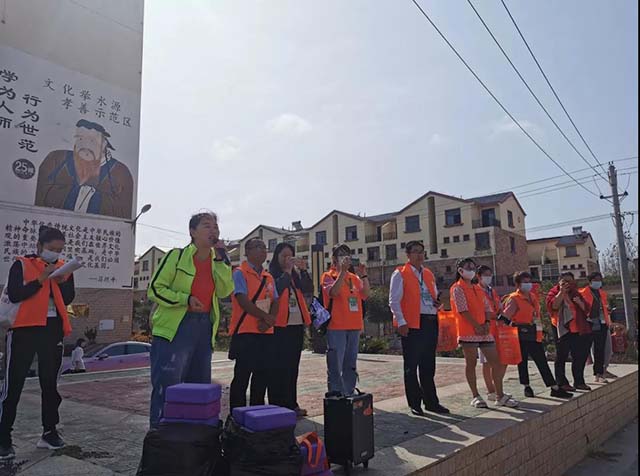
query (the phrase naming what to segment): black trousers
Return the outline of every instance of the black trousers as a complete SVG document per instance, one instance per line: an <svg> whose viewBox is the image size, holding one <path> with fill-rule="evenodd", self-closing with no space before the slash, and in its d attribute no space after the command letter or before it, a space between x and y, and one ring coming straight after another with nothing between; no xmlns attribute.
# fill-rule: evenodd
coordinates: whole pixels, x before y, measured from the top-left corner
<svg viewBox="0 0 640 476"><path fill-rule="evenodd" d="M11 444L11 434L16 417L17 409L23 387L35 355L38 355L38 372L42 401L41 405L42 419L42 424L45 431L53 430L59 422L59 414L58 410L62 400L57 389L57 382L62 363L63 349L63 336L62 323L60 317L49 317L46 326L17 328L8 332L6 339L6 373L1 395L0 444L7 446Z"/></svg>
<svg viewBox="0 0 640 476"><path fill-rule="evenodd" d="M555 375L557 383L561 386L570 384L566 378L565 367L570 353L572 358L572 363L571 367L574 385L585 385L584 372L593 338L591 334L581 336L577 333L567 333L557 340L556 347Z"/></svg>
<svg viewBox="0 0 640 476"><path fill-rule="evenodd" d="M230 409L246 406L246 392L250 385L250 405L264 405L266 392L269 386L269 377L270 369L273 363L273 350L274 336L267 334L247 334L233 336L237 341L237 356L235 360L234 375L230 387Z"/></svg>
<svg viewBox="0 0 640 476"><path fill-rule="evenodd" d="M606 340L608 336L608 328L606 325L602 324L599 330L592 333L593 338L594 356L594 375L603 375L605 371L604 367L605 359L606 344Z"/></svg>
<svg viewBox="0 0 640 476"><path fill-rule="evenodd" d="M404 382L407 401L409 406L413 408L420 408L422 401L427 408L439 404L434 380L436 365L436 351L438 339L438 323L437 316L431 316L421 315L420 320L420 329L409 329L409 335L402 338L402 344L404 364Z"/></svg>
<svg viewBox="0 0 640 476"><path fill-rule="evenodd" d="M519 380L522 385L528 386L530 382L528 370L528 359L530 356L535 363L542 378L546 386L549 387L556 385L556 381L547 362L543 344L539 342L524 341L520 340L520 345L522 357L522 361L518 366Z"/></svg>
<svg viewBox="0 0 640 476"><path fill-rule="evenodd" d="M269 380L269 403L291 409L297 408L297 386L299 367L303 346L305 325L293 325L285 327L276 327L274 334L274 359Z"/></svg>

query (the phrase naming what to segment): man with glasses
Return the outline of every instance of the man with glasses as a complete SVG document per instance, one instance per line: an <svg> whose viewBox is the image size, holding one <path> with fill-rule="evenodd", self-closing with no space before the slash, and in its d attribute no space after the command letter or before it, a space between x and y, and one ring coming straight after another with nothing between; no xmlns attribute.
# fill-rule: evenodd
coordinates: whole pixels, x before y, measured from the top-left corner
<svg viewBox="0 0 640 476"><path fill-rule="evenodd" d="M412 413L424 417L423 402L427 411L446 415L450 411L439 403L434 382L436 363L436 351L438 339L438 322L437 313L440 306L439 295L434 274L424 266L425 249L420 241L411 241L404 247L409 261L394 271L390 283L389 304L394 317L394 324L397 328L402 340L404 367L404 382L407 401Z"/></svg>

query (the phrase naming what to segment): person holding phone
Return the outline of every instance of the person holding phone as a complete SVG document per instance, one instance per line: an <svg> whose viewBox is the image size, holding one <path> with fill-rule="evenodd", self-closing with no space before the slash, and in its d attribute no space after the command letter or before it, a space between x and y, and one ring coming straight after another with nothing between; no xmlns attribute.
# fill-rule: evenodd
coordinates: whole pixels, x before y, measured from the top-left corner
<svg viewBox="0 0 640 476"><path fill-rule="evenodd" d="M593 342L592 329L587 320L590 313L590 306L578 290L573 272L562 272L559 283L548 292L546 299L546 304L557 334L556 347L555 376L556 380L563 390L570 392L577 390L590 391L590 387L586 385L584 374L590 348ZM572 363L571 367L574 385L570 385L566 377L566 363L570 353L572 357Z"/></svg>
<svg viewBox="0 0 640 476"><path fill-rule="evenodd" d="M151 378L152 388L150 407L150 424L152 428L157 427L163 414L164 396L167 387L180 383L211 383L211 359L220 317L218 298L228 297L233 290L232 274L224 244L219 238L220 234L217 217L213 212L204 212L192 216L189 222L189 230L192 240L186 248L170 250L161 261L151 280L148 291L148 298L158 305L152 316Z"/></svg>
<svg viewBox="0 0 640 476"><path fill-rule="evenodd" d="M394 317L394 323L401 338L403 354L405 392L408 404L412 413L424 417L423 403L427 411L446 415L450 411L439 403L435 385L436 355L438 340L438 309L441 305L435 277L431 271L424 266L425 250L424 245L418 241L410 241L405 248L408 260L407 264L396 269L392 275L390 283L389 304Z"/></svg>
<svg viewBox="0 0 640 476"><path fill-rule="evenodd" d="M64 264L60 257L65 245L65 236L59 229L43 226L39 230L37 253L18 258L10 268L7 285L8 299L19 306L14 324L7 333L6 376L0 399L0 461L15 458L11 435L22 390L35 355L38 355L38 376L42 393L42 417L43 433L37 444L37 448L58 449L65 445L56 428L59 422L59 407L62 400L57 389L58 376L62 364L63 348L63 337L71 334L71 327L66 307L73 301L75 294L73 275L50 277L53 272Z"/></svg>
<svg viewBox="0 0 640 476"><path fill-rule="evenodd" d="M476 263L470 258L459 259L456 265L457 270L456 281L450 289L451 308L457 316L459 332L459 343L462 348L465 359L465 372L467 381L473 396L471 406L477 408L487 408L487 403L480 395L477 388L476 367L479 349L481 350L491 367L496 396L496 406L516 407L519 403L509 395L503 392L503 378L500 378L503 364L499 360L494 337L490 332L490 319L491 307L482 289L473 282L477 273Z"/></svg>
<svg viewBox="0 0 640 476"><path fill-rule="evenodd" d="M246 406L246 392L250 384L250 406L264 405L266 391L272 393L270 377L274 364L274 327L279 310L278 294L273 277L263 266L267 256L267 248L264 242L257 238L251 238L245 244L246 259L233 273L233 277L235 289L232 298L232 313L229 331L232 337L228 356L235 361L233 380L230 386L230 409Z"/></svg>
<svg viewBox="0 0 640 476"><path fill-rule="evenodd" d="M275 281L279 304L278 311L274 332L275 349L269 389L269 403L295 410L298 417L304 417L308 412L297 404L297 386L299 367L304 341L305 327L310 325L311 319L305 296L313 293L314 288L312 280L307 270L307 261L295 258L295 247L288 243L279 243L275 248L273 258L269 266L269 270Z"/></svg>
<svg viewBox="0 0 640 476"><path fill-rule="evenodd" d="M324 303L331 315L327 331L328 396L350 396L354 394L357 380L357 360L359 345L359 337L363 327L362 301L368 299L370 292L370 287L365 264L359 264L355 274L348 271L351 264L351 250L346 244L339 244L334 247L332 254L332 264L330 269L321 276L321 283Z"/></svg>

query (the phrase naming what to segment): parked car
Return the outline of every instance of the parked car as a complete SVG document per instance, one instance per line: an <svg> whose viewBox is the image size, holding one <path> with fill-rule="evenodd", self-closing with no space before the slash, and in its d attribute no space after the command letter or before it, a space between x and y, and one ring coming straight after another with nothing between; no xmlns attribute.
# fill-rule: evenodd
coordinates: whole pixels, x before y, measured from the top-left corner
<svg viewBox="0 0 640 476"><path fill-rule="evenodd" d="M120 370L125 369L150 367L150 356L151 344L142 342L129 341L127 342L119 342L105 345L85 354L84 361L87 372ZM71 361L70 357L63 357L62 373L68 373L71 367Z"/></svg>

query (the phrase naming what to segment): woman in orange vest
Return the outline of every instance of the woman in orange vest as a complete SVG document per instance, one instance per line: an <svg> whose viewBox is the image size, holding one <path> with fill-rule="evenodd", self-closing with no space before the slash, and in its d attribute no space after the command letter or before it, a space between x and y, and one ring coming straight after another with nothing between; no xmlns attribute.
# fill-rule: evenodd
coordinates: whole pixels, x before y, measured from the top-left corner
<svg viewBox="0 0 640 476"><path fill-rule="evenodd" d="M477 276L478 284L484 292L490 308L489 316L490 322L490 327L489 332L497 342L497 316L502 312L502 303L498 294L493 285L493 270L489 267L485 265L480 265L477 270ZM496 379L503 380L508 365L501 364L499 373L495 376L482 350L478 350L480 363L482 364L482 368L483 376L488 393L487 398L490 401L496 401L496 391L494 381Z"/></svg>
<svg viewBox="0 0 640 476"><path fill-rule="evenodd" d="M311 324L311 319L307 304L305 300L305 295L312 295L314 289L312 280L307 270L307 262L303 260L295 260L295 248L290 243L281 243L276 246L269 270L274 279L279 297L278 310L274 332L274 363L269 385L269 403L295 410L299 418L307 415L307 411L299 407L297 400L297 384L299 367L304 340L305 327Z"/></svg>
<svg viewBox="0 0 640 476"><path fill-rule="evenodd" d="M321 280L323 296L323 301L331 314L327 332L328 397L342 395L349 396L354 394L357 378L357 360L359 345L359 337L363 327L363 317L362 302L368 298L370 290L369 280L366 274L366 268L363 264L359 265L357 275L348 271L351 264L351 249L346 245L342 244L334 246L331 269L322 275Z"/></svg>
<svg viewBox="0 0 640 476"><path fill-rule="evenodd" d="M459 334L459 343L463 350L465 358L465 372L467 381L473 396L471 406L478 408L487 408L487 403L480 395L477 388L476 367L478 355L478 349L482 350L492 369L492 375L499 376L502 366L497 353L494 337L490 334L490 306L484 292L478 285L473 283L476 276L476 263L470 258L459 259L456 266L457 270L456 280L450 291L451 309L457 315ZM503 379L496 378L494 382L496 393L496 406L516 407L519 403L510 396L503 393Z"/></svg>
<svg viewBox="0 0 640 476"><path fill-rule="evenodd" d="M606 366L606 360L607 339L611 339L609 331L611 324L611 320L608 305L608 294L602 289L602 281L603 277L600 272L594 272L589 275L589 286L580 289L580 293L589 306L590 310L588 318L592 328L593 342L594 366L593 364L595 379L596 383L609 383L605 376Z"/></svg>
<svg viewBox="0 0 640 476"><path fill-rule="evenodd" d="M532 293L533 287L532 278L529 272L519 272L514 274L514 279L517 289L507 297L502 315L505 322L518 327L519 341L523 360L518 364L519 380L524 387L524 393L526 397L531 398L535 396L530 384L528 369L528 359L530 355L537 367L547 387L551 387L551 396L559 398L571 398L572 394L567 392L559 387L549 367L542 342L543 334L539 299Z"/></svg>
<svg viewBox="0 0 640 476"><path fill-rule="evenodd" d="M250 405L264 405L266 392L269 386L269 375L273 362L274 347L273 342L274 326L278 312L278 296L273 277L263 266L267 256L266 244L258 238L252 238L245 243L246 261L233 271L234 291L232 298L232 313L230 326L231 340L229 357L235 360L234 375L230 387L230 409L246 406L246 392L250 382Z"/></svg>
<svg viewBox="0 0 640 476"><path fill-rule="evenodd" d="M72 332L66 307L75 297L73 275L61 276L50 279L50 275L64 263L59 258L65 244L65 238L61 230L42 226L39 231L37 247L38 253L18 258L10 269L7 287L9 301L19 305L14 325L7 333L6 375L1 397L0 440L0 460L14 459L15 455L12 445L11 433L22 389L34 357L38 355L38 373L42 394L42 422L44 431L37 445L38 448L59 449L65 444L56 429L59 419L58 409L62 400L57 389L57 381L62 362L63 338Z"/></svg>

